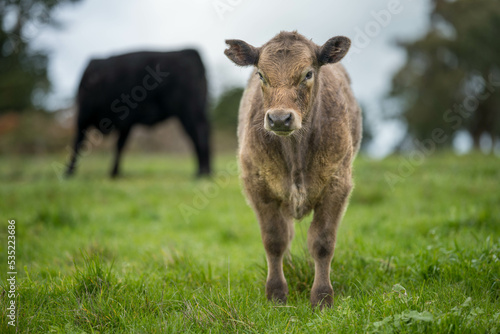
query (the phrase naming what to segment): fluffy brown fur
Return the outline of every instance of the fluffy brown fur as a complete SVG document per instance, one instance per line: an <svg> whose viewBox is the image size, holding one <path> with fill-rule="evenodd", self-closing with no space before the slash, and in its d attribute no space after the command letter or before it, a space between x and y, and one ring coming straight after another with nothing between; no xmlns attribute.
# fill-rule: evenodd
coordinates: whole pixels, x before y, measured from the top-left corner
<svg viewBox="0 0 500 334"><path fill-rule="evenodd" d="M296 32L282 32L258 49L240 40L228 40L229 48L224 53L239 66L252 65L256 67L249 81L240 104L238 133L241 174L247 197L259 221L268 264L268 276L266 286L266 296L271 300L286 302L288 290L282 267L283 256L294 234L294 219L300 219L313 210L314 214L308 233L308 248L315 262L315 277L311 292L311 302L313 306L331 305L333 301L333 291L329 276L334 250L337 228L345 210L352 187L352 162L359 148L361 137L361 112L351 90L348 76L341 64L334 64L346 54L351 42L345 37L334 37L320 47ZM287 135L273 133L264 127L266 115L271 110L290 110L300 124Z"/></svg>

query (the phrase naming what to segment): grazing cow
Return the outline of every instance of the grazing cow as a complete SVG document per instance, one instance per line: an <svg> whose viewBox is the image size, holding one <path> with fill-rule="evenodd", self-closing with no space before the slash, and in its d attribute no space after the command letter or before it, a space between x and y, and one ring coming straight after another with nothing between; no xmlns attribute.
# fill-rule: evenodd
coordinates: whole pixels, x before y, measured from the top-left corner
<svg viewBox="0 0 500 334"><path fill-rule="evenodd" d="M330 279L330 267L334 252L337 228L345 210L352 187L352 162L359 148L361 137L361 114L360 109L351 91L349 78L343 67L336 63L342 59L350 47L350 40L345 37L333 37L320 47L296 32L282 32L261 47L254 47L241 40L225 40L229 47L225 52L226 56L239 66L251 65L255 67L240 104L238 133L239 147L239 160L244 188L249 202L257 216L267 257L268 269L266 293L268 299L286 303L288 289L283 270L283 257L294 235L293 220L302 218L314 209L314 214L308 233L308 247L315 263L315 275L310 298L313 307L331 306L333 299L333 291Z"/></svg>
<svg viewBox="0 0 500 334"><path fill-rule="evenodd" d="M77 132L73 153L67 171L67 175L73 174L79 151L85 138L86 129L93 125L105 135L116 129L119 134L115 159L111 175L115 178L119 173L119 163L121 153L132 127L136 124L153 125L172 116L178 117L186 132L193 141L199 164L198 175L208 175L210 171L209 128L207 116L207 85L204 66L198 52L194 50L184 50L175 52L140 52L125 54L104 59L91 60L82 77L78 90L77 101L78 105Z"/></svg>

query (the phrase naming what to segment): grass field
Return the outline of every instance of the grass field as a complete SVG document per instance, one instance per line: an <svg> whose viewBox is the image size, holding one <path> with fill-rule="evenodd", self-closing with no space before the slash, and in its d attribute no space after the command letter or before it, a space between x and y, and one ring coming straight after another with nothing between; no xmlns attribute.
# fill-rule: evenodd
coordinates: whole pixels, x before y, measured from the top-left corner
<svg viewBox="0 0 500 334"><path fill-rule="evenodd" d="M322 312L310 309L309 292L313 278L312 263L306 249L305 238L310 216L297 224L291 259L286 261L286 275L291 293L286 306L273 305L265 300L264 288L266 264L257 223L241 192L233 156L217 157L215 177L211 180L193 180L194 164L191 158L126 154L123 165L124 177L115 181L108 179L111 156L96 153L82 159L76 178L60 182L52 167L53 163L64 163L64 156L28 157L0 157L0 274L2 289L7 290L7 232L8 218L16 221L17 328L8 327L7 308L10 302L7 291L1 291L0 332L45 333L233 333L500 333L500 158L477 155L457 157L447 154L433 155L391 187L386 180L387 173L398 175L403 158L393 157L378 162L359 156L355 164L355 187L350 205L340 228L331 277L335 292L335 306Z"/></svg>

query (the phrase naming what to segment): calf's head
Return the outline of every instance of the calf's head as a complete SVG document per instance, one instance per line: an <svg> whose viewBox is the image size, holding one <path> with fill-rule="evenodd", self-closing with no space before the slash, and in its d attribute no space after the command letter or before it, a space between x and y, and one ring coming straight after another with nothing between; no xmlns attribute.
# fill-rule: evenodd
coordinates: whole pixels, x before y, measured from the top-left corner
<svg viewBox="0 0 500 334"><path fill-rule="evenodd" d="M350 46L350 39L340 36L331 38L321 47L296 32L282 32L261 47L257 48L241 40L225 40L229 47L225 52L226 56L236 64L240 66L255 66L256 69L254 73L260 79L263 101L263 107L262 119L265 129L281 136L287 136L300 129L309 116L318 87L319 70L321 66L340 61L346 54Z"/></svg>

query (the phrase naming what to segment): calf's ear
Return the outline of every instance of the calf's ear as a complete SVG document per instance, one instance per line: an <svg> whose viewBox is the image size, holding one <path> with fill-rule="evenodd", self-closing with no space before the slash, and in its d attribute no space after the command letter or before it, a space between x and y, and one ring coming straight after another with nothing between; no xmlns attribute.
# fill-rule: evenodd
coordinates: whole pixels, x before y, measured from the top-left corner
<svg viewBox="0 0 500 334"><path fill-rule="evenodd" d="M351 43L350 39L346 37L342 36L338 36L330 39L326 42L323 46L319 47L318 54L318 61L320 65L335 63L341 60L346 54L350 47Z"/></svg>
<svg viewBox="0 0 500 334"><path fill-rule="evenodd" d="M232 61L236 64L240 66L256 65L258 61L259 55L259 50L256 48L241 40L227 40L225 41L230 47L224 51L225 55Z"/></svg>

